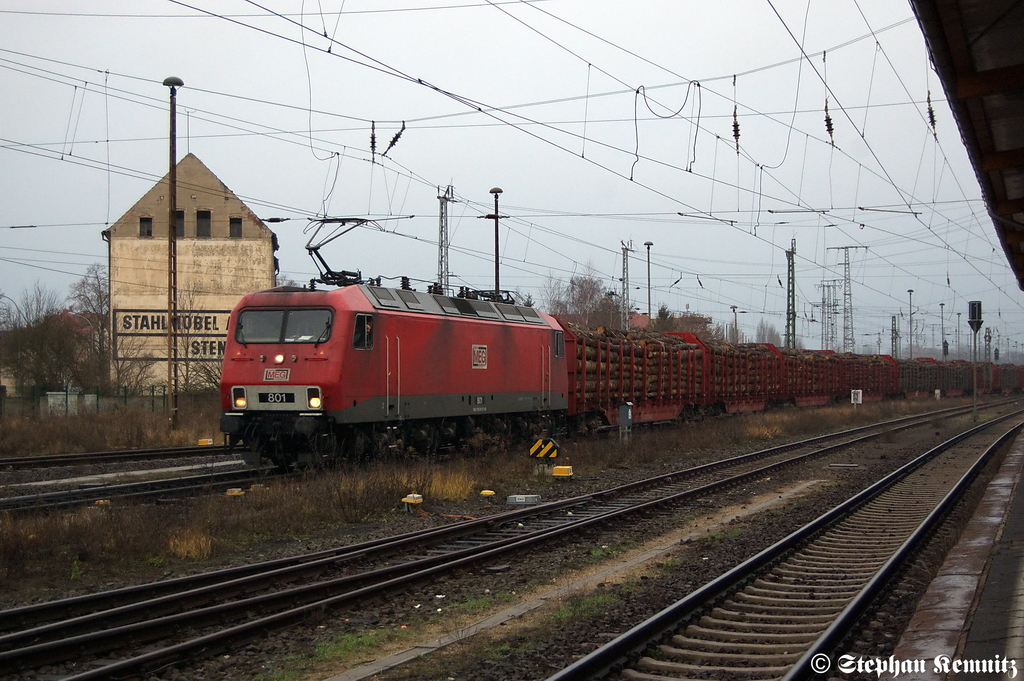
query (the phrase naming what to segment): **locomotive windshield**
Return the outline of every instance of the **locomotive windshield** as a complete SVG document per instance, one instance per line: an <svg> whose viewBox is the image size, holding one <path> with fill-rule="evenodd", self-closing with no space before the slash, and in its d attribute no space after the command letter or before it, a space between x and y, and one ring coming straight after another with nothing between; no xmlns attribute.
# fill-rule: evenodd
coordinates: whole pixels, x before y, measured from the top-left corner
<svg viewBox="0 0 1024 681"><path fill-rule="evenodd" d="M277 343L322 343L329 339L332 325L332 311L325 309L291 309L281 310L251 309L242 311L239 317L235 335L237 341L244 344Z"/></svg>

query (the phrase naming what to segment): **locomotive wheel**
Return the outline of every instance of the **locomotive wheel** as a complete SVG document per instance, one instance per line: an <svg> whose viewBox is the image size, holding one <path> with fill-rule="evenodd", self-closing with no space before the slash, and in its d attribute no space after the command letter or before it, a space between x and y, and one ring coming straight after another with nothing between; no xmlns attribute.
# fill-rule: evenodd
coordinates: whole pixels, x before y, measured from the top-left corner
<svg viewBox="0 0 1024 681"><path fill-rule="evenodd" d="M366 463L369 459L372 452L374 441L372 433L362 428L353 428L345 438L343 446L343 453L346 458L353 463L362 464Z"/></svg>
<svg viewBox="0 0 1024 681"><path fill-rule="evenodd" d="M321 467L336 460L339 452L339 445L338 438L335 432L331 431L310 438L310 443L312 451L317 455L318 462L309 467Z"/></svg>
<svg viewBox="0 0 1024 681"><path fill-rule="evenodd" d="M392 456L404 450L404 444L402 440L394 436L392 428L375 432L373 438L373 450L375 458L380 459Z"/></svg>
<svg viewBox="0 0 1024 681"><path fill-rule="evenodd" d="M280 441L276 439L253 437L247 439L248 445L252 451L258 453L261 457L269 460L275 467L275 472L280 473L289 473L291 468L291 462L285 455L282 449Z"/></svg>

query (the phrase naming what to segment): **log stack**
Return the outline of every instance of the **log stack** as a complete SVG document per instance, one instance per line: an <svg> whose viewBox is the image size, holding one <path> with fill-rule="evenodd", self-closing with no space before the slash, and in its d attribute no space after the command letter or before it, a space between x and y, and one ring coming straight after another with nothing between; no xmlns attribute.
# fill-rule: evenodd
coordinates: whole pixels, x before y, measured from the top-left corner
<svg viewBox="0 0 1024 681"><path fill-rule="evenodd" d="M700 380L700 365L701 351L699 346L675 336L645 331L624 332L600 327L593 329L570 324L566 324L578 340L576 347L576 386L577 398L585 401L596 401L614 396L624 400L676 398L685 393L687 387Z"/></svg>

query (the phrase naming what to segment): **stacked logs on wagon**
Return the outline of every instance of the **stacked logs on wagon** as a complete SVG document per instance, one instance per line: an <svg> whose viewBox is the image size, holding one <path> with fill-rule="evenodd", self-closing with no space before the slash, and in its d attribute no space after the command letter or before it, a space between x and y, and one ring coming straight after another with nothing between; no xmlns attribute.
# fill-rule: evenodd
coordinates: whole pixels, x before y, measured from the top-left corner
<svg viewBox="0 0 1024 681"><path fill-rule="evenodd" d="M690 387L701 380L700 347L677 336L639 330L626 332L600 327L593 329L569 324L570 330L577 336L576 365L577 374L576 391L587 400L599 399L602 395L619 394L634 397L663 398L681 395Z"/></svg>
<svg viewBox="0 0 1024 681"><path fill-rule="evenodd" d="M750 395L765 394L775 387L775 368L777 359L773 351L765 344L733 344L722 341L705 341L712 353L711 357L712 363L711 371L715 381L712 388L716 394L727 394Z"/></svg>
<svg viewBox="0 0 1024 681"><path fill-rule="evenodd" d="M972 388L971 369L971 363L964 360L953 360L943 365L943 385L948 390L969 390Z"/></svg>
<svg viewBox="0 0 1024 681"><path fill-rule="evenodd" d="M903 392L931 391L938 386L938 379L939 369L938 365L925 358L898 360L899 368L899 389Z"/></svg>
<svg viewBox="0 0 1024 681"><path fill-rule="evenodd" d="M848 362L848 375L847 384L851 389L884 390L890 388L885 378L889 373L891 365L887 359L879 355L860 355L845 353L839 356ZM937 365L931 362L925 362L917 365L922 376L928 376L926 383L933 384L937 383L938 369Z"/></svg>

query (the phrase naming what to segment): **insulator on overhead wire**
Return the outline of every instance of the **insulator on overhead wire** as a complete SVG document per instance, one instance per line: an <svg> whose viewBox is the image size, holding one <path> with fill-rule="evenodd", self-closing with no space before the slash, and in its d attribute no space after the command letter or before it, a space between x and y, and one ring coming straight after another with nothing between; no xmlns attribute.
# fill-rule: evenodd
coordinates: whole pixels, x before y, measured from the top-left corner
<svg viewBox="0 0 1024 681"><path fill-rule="evenodd" d="M386 149L382 155L382 159L393 148L400 138L402 134L406 129L406 125L403 120L401 128L394 136Z"/></svg>
<svg viewBox="0 0 1024 681"><path fill-rule="evenodd" d="M929 123L932 129L933 134L936 134L935 128L936 124L935 114L933 106L931 100L930 91L929 89L927 96L927 105L928 117Z"/></svg>
<svg viewBox="0 0 1024 681"><path fill-rule="evenodd" d="M376 152L376 145L375 122L371 120L371 132L370 141L371 157L374 157Z"/></svg>
<svg viewBox="0 0 1024 681"><path fill-rule="evenodd" d="M834 146L834 139L833 135L834 129L832 120L828 110L828 103L826 98L825 106L824 108L825 116L824 121L826 130L829 135L831 144Z"/></svg>
<svg viewBox="0 0 1024 681"><path fill-rule="evenodd" d="M738 121L737 112L737 107L738 106L734 105L733 120L733 135L735 142L736 150L738 154L739 152L740 126Z"/></svg>

